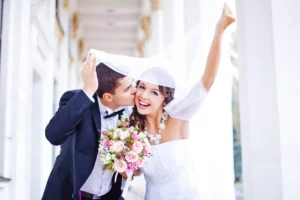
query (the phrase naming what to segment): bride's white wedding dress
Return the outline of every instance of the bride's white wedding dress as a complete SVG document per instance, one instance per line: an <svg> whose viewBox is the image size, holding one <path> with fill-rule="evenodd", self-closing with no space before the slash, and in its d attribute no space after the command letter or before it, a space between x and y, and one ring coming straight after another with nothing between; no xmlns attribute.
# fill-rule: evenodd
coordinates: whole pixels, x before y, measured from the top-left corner
<svg viewBox="0 0 300 200"><path fill-rule="evenodd" d="M196 158L195 150L190 140L187 139L183 140L176 140L152 146L151 149L152 156L141 170L143 172L146 182L146 189L145 200L200 200L200 196L199 185L197 185L197 178L195 166ZM196 84L184 98L179 98L170 102L164 109L171 117L183 120L190 120L192 117L198 110L206 96L207 92L201 80Z"/></svg>
<svg viewBox="0 0 300 200"><path fill-rule="evenodd" d="M141 170L143 172L146 182L146 190L145 199L148 200L200 200L200 192L198 189L193 167L194 165L191 146L189 140L175 140L173 141L164 143L157 145L152 146L151 151L153 155Z"/></svg>

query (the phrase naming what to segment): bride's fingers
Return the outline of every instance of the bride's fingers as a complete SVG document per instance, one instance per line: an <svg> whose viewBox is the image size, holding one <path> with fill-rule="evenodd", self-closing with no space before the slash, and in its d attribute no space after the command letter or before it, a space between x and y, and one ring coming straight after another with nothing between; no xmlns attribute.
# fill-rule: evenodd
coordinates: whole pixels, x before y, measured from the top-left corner
<svg viewBox="0 0 300 200"><path fill-rule="evenodd" d="M229 7L228 8L228 3L226 3L228 2L224 3L223 10L223 14L226 14L227 11Z"/></svg>

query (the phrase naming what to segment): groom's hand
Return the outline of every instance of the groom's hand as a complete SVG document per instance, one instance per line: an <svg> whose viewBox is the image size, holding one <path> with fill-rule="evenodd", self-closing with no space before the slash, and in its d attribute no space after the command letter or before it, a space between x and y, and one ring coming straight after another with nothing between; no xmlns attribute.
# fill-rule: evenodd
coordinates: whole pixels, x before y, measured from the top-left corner
<svg viewBox="0 0 300 200"><path fill-rule="evenodd" d="M96 91L98 88L98 82L96 70L96 58L95 54L91 53L89 53L84 63L83 64L81 71L81 75L84 83L84 88L83 86L84 91L88 93L89 95L93 96Z"/></svg>
<svg viewBox="0 0 300 200"><path fill-rule="evenodd" d="M135 176L140 176L142 174L141 170L137 169L139 170L134 170L134 172L133 172ZM120 173L124 180L126 180L128 178L126 173L124 172L122 173Z"/></svg>
<svg viewBox="0 0 300 200"><path fill-rule="evenodd" d="M139 170L134 170L134 175L136 176L140 176L142 174L141 170L137 169Z"/></svg>
<svg viewBox="0 0 300 200"><path fill-rule="evenodd" d="M127 178L127 176L125 172L121 173L120 173L124 180L128 179Z"/></svg>

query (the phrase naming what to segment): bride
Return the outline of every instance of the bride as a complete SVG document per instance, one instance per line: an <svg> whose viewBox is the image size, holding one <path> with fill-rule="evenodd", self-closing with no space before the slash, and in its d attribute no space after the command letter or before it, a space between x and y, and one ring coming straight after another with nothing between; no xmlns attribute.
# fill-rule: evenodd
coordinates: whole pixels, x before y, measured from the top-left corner
<svg viewBox="0 0 300 200"><path fill-rule="evenodd" d="M137 83L137 90L135 98L135 104L130 119L131 126L138 124L140 131L147 131L152 145L151 152L153 156L148 161L144 167L140 169L143 173L146 180L146 192L145 199L150 200L154 200L163 199L161 200L176 199L181 200L185 199L190 200L196 200L200 199L200 192L193 176L194 169L191 157L192 155L188 138L189 134L189 121L197 111L214 82L220 61L222 36L227 27L235 21L235 19L227 5L225 3L222 15L217 24L215 30L215 34L211 45L204 72L201 79L192 87L186 95L175 95L179 86L176 83L176 78L169 73L166 66L156 67L150 68L144 72Z"/></svg>

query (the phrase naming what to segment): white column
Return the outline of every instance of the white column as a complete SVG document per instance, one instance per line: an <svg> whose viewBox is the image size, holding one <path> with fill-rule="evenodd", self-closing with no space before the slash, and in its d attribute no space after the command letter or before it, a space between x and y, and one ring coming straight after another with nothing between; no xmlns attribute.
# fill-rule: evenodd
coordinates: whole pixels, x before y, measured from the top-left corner
<svg viewBox="0 0 300 200"><path fill-rule="evenodd" d="M146 38L144 30L142 29L140 25L139 25L137 29L137 38L136 49L134 49L133 54L134 56L139 57L144 57L145 55L145 48Z"/></svg>
<svg viewBox="0 0 300 200"><path fill-rule="evenodd" d="M196 144L199 157L198 163L201 170L199 177L199 185L203 199L214 200L231 200L235 199L234 188L233 147L232 112L231 108L232 90L232 68L228 51L229 45L229 37L230 30L227 30L223 38L222 57L217 77L202 106L201 110L191 122L191 136ZM200 0L186 3L186 11L190 10L191 13L186 13L187 17L186 22L186 28L193 31L189 33L188 40L189 43L187 51L187 66L192 68L191 74L199 74L199 78L204 70L208 53L215 31L215 26L222 13L223 0L216 0L212 1L206 0ZM197 10L198 10L200 15L196 16ZM197 25L196 29L193 28Z"/></svg>
<svg viewBox="0 0 300 200"><path fill-rule="evenodd" d="M185 62L186 45L183 43L185 35L185 26L184 5L184 1L180 0L164 0L163 2L164 24L164 46L166 47L172 44L179 43L178 48L175 47L172 51L171 55L170 56L178 62L176 63L181 63L183 66Z"/></svg>
<svg viewBox="0 0 300 200"><path fill-rule="evenodd" d="M30 52L28 49L29 45L30 23L30 12L31 0L23 0L21 1L5 1L5 6L4 10L6 18L3 25L3 40L2 46L5 51L2 51L3 65L4 66L0 76L5 76L1 84L1 102L3 102L5 107L3 118L0 119L4 121L4 133L7 138L11 138L7 140L4 155L5 162L4 165L4 175L12 179L11 188L11 194L10 199L17 199L21 193L23 199L29 200L29 193L30 189L29 180L30 174L29 172L30 162L28 158L30 146L31 108L30 104L31 100L31 91L32 69L29 62Z"/></svg>
<svg viewBox="0 0 300 200"><path fill-rule="evenodd" d="M68 72L69 74L68 59L69 61L68 45L69 41L68 43L69 37L68 39L69 31L71 31L68 27L69 17L67 16L69 16L67 12L63 10L62 21L62 25L64 29L65 33L65 35L60 46L59 54L60 60L58 71L58 87L59 89L58 94L59 98L64 92L68 90L69 82L68 77L69 79Z"/></svg>
<svg viewBox="0 0 300 200"><path fill-rule="evenodd" d="M149 57L147 56L151 55L151 43L152 33L151 31L152 27L151 10L151 4L150 0L143 0L142 3L141 23L141 25L145 33L144 48L143 46L144 53L144 57ZM142 36L141 35L141 34L138 30L138 37Z"/></svg>
<svg viewBox="0 0 300 200"><path fill-rule="evenodd" d="M300 48L300 16L299 12L300 2L296 0L279 1L263 0L265 1L253 0L237 1L238 27L238 39L240 78L241 127L243 162L243 169L244 191L245 200L264 200L268 199L277 200L296 200L300 199L300 193L299 189L300 179L300 126L299 122L300 104L300 84L299 86L300 62L299 56Z"/></svg>
<svg viewBox="0 0 300 200"><path fill-rule="evenodd" d="M146 44L146 51L147 57L152 56L163 50L164 44L163 36L164 38L163 31L164 30L163 23L164 25L163 20L164 16L162 8L162 0L155 0L154 2L157 3L158 6L154 8L152 8L151 17L151 39ZM153 4L153 0L152 3Z"/></svg>

